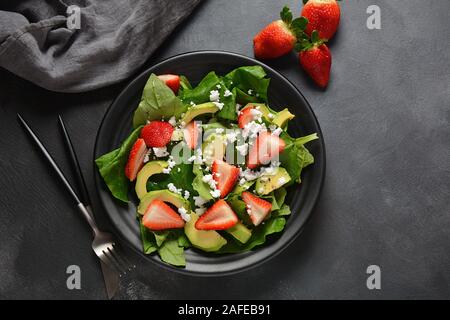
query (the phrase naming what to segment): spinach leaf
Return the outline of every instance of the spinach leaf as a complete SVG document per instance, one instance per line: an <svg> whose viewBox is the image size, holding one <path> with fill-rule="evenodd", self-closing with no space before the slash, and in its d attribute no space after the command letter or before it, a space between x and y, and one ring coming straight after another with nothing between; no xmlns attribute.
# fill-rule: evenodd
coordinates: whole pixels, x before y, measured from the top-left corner
<svg viewBox="0 0 450 320"><path fill-rule="evenodd" d="M139 219L139 221L141 236L143 247L143 252L146 254L150 254L158 250L158 247L155 240L154 234L144 226L143 225L141 219Z"/></svg>
<svg viewBox="0 0 450 320"><path fill-rule="evenodd" d="M312 155L306 148L304 145L298 145L294 143L290 143L280 155L281 166L286 169L291 178L290 184L296 182L301 183L301 175L302 169L315 162Z"/></svg>
<svg viewBox="0 0 450 320"><path fill-rule="evenodd" d="M280 209L271 213L271 214L273 217L286 216L291 214L291 210L289 206L287 204L283 204Z"/></svg>
<svg viewBox="0 0 450 320"><path fill-rule="evenodd" d="M196 177L192 180L192 186L195 191L203 198L208 200L212 200L213 198L210 192L211 189L210 189L209 185L202 180L204 176L200 165L194 163L193 168L193 173Z"/></svg>
<svg viewBox="0 0 450 320"><path fill-rule="evenodd" d="M199 104L210 101L209 96L210 98L210 91L217 90L216 86L220 83L220 79L213 70L206 75L196 87L192 89L183 89L181 96L181 98L187 105L191 102Z"/></svg>
<svg viewBox="0 0 450 320"><path fill-rule="evenodd" d="M157 247L161 247L161 246L168 237L170 232L171 231L165 230L163 231L152 231L153 234L156 242Z"/></svg>
<svg viewBox="0 0 450 320"><path fill-rule="evenodd" d="M128 190L129 182L125 174L125 167L129 154L131 148L139 136L142 127L137 127L122 144L120 148L114 150L96 159L95 162L103 179L114 197L124 202L128 202Z"/></svg>
<svg viewBox="0 0 450 320"><path fill-rule="evenodd" d="M164 242L161 247L158 248L158 252L162 260L165 262L175 266L185 266L186 264L184 252L184 248L179 246L178 239L171 237Z"/></svg>
<svg viewBox="0 0 450 320"><path fill-rule="evenodd" d="M173 116L178 117L184 112L186 111L186 107L167 85L154 74L151 74L143 90L141 100L134 114L133 125L135 128L146 123L147 120L154 120L164 118L169 118Z"/></svg>
<svg viewBox="0 0 450 320"><path fill-rule="evenodd" d="M254 229L253 229L251 237L246 244L241 244L236 241L230 241L218 251L216 253L222 254L223 253L230 253L243 252L248 251L259 245L263 244L267 240L267 236L272 234L281 232L284 228L286 221L284 217L271 217L265 222Z"/></svg>
<svg viewBox="0 0 450 320"><path fill-rule="evenodd" d="M232 88L237 87L242 91L238 94L244 93L248 96L253 96L260 99L257 100L267 101L267 92L270 80L271 79L266 78L266 73L261 66L244 66L236 69L227 74L224 78L225 83L227 87Z"/></svg>
<svg viewBox="0 0 450 320"><path fill-rule="evenodd" d="M228 89L223 81L221 81L220 84L220 88L218 89L220 94L220 102L224 104L222 109L217 113L217 117L228 120L236 120L237 118L236 105L236 90L234 89L230 90ZM226 95L225 92L227 92L227 93ZM229 94L228 91L230 92Z"/></svg>

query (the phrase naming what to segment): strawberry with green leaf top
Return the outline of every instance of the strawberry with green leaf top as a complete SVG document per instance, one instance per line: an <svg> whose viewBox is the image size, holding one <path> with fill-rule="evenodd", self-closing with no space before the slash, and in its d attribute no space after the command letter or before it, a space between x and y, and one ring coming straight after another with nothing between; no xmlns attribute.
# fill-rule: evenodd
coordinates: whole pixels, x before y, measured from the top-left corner
<svg viewBox="0 0 450 320"><path fill-rule="evenodd" d="M305 30L306 33L311 36L313 31L317 30L321 39L329 40L333 37L337 30L339 25L340 19L340 8L336 0L303 0L304 6L300 15L308 19L309 23Z"/></svg>
<svg viewBox="0 0 450 320"><path fill-rule="evenodd" d="M329 82L332 59L331 53L325 43L327 41L319 38L319 34L317 30L314 30L311 34L311 39L303 38L298 41L295 46L296 50L299 51L299 59L300 63L303 68L319 87L325 88Z"/></svg>
<svg viewBox="0 0 450 320"><path fill-rule="evenodd" d="M306 18L302 17L294 19L292 13L289 8L285 6L280 13L281 20L274 21L261 30L253 39L255 57L262 59L269 59L281 57L293 50L295 44L299 37L303 35L308 22Z"/></svg>

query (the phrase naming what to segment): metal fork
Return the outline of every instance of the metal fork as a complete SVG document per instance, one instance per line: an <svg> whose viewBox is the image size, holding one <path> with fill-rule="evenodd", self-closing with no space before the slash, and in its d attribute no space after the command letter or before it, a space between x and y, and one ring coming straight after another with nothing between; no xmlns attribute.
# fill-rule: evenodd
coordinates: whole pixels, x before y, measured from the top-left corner
<svg viewBox="0 0 450 320"><path fill-rule="evenodd" d="M60 179L69 193L75 201L78 209L91 227L94 237L92 244L92 248L98 258L110 267L118 272L121 277L132 271L136 267L130 263L123 253L119 252L118 246L116 244L112 235L108 233L100 231L95 222L90 212L90 208L85 206L80 199L68 181L64 174L54 160L40 140L22 117L18 114L17 114L19 121L38 147Z"/></svg>

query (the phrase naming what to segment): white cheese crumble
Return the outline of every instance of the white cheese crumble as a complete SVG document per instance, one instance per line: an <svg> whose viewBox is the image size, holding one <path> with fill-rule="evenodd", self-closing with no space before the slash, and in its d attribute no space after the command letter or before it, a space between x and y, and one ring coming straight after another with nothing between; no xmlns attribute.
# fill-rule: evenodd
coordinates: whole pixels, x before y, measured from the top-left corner
<svg viewBox="0 0 450 320"><path fill-rule="evenodd" d="M197 156L195 155L194 155L187 159L188 162L191 163L196 160Z"/></svg>
<svg viewBox="0 0 450 320"><path fill-rule="evenodd" d="M226 130L223 128L216 128L215 131L217 134L221 134Z"/></svg>
<svg viewBox="0 0 450 320"><path fill-rule="evenodd" d="M178 212L179 212L181 216L184 221L189 222L191 218L190 214L188 214L186 209L184 207L180 207L178 210Z"/></svg>
<svg viewBox="0 0 450 320"><path fill-rule="evenodd" d="M236 149L242 156L246 156L248 151L248 144L244 143L243 145L237 146L236 145Z"/></svg>
<svg viewBox="0 0 450 320"><path fill-rule="evenodd" d="M282 132L282 129L278 127L278 128L273 131L272 132L271 134L275 136L279 136Z"/></svg>
<svg viewBox="0 0 450 320"><path fill-rule="evenodd" d="M195 205L195 206L200 207L201 207L208 202L208 200L200 196L195 196L193 197Z"/></svg>
<svg viewBox="0 0 450 320"><path fill-rule="evenodd" d="M217 188L216 187L216 183L214 179L213 180L213 176L212 174L208 174L208 175L203 176L202 180L203 182L208 183L209 186L213 189Z"/></svg>
<svg viewBox="0 0 450 320"><path fill-rule="evenodd" d="M169 190L170 191L174 193L180 194L181 196L182 189L178 189L173 183L169 183L167 186L167 187Z"/></svg>
<svg viewBox="0 0 450 320"><path fill-rule="evenodd" d="M231 91L227 89L226 91L225 89L224 96L225 97L227 97L232 95L232 92Z"/></svg>
<svg viewBox="0 0 450 320"><path fill-rule="evenodd" d="M269 113L268 116L269 119L274 119L275 116L273 115L275 114Z"/></svg>
<svg viewBox="0 0 450 320"><path fill-rule="evenodd" d="M167 147L163 147L159 148L154 147L153 150L154 153L156 157L164 157L168 155L170 154L167 151Z"/></svg>
<svg viewBox="0 0 450 320"><path fill-rule="evenodd" d="M280 185L280 186L286 183L286 178L284 177L280 177L278 180L278 185Z"/></svg>
<svg viewBox="0 0 450 320"><path fill-rule="evenodd" d="M213 198L219 198L221 193L220 190L216 189L217 190L211 190L210 193L211 194Z"/></svg>
<svg viewBox="0 0 450 320"><path fill-rule="evenodd" d="M195 211L196 214L200 216L201 215L206 211L206 208L202 207L198 208L196 208Z"/></svg>
<svg viewBox="0 0 450 320"><path fill-rule="evenodd" d="M250 89L246 92L250 95L254 94L253 93L253 90L251 89Z"/></svg>
<svg viewBox="0 0 450 320"><path fill-rule="evenodd" d="M267 131L267 128L265 124L263 123L258 123L254 121L250 121L252 122L247 123L242 130L242 135L244 139L248 138L255 138L257 137L259 133L266 131Z"/></svg>
<svg viewBox="0 0 450 320"><path fill-rule="evenodd" d="M219 102L220 96L220 94L218 90L212 90L211 89L209 98L211 102Z"/></svg>
<svg viewBox="0 0 450 320"><path fill-rule="evenodd" d="M233 131L226 133L227 142L228 141L230 143L234 143L237 139L237 132Z"/></svg>
<svg viewBox="0 0 450 320"><path fill-rule="evenodd" d="M245 184L247 181L245 178L241 178L239 181L239 185L241 185L241 186Z"/></svg>
<svg viewBox="0 0 450 320"><path fill-rule="evenodd" d="M216 102L218 101L213 101L213 104L220 110L222 110L224 105L224 103Z"/></svg>
<svg viewBox="0 0 450 320"><path fill-rule="evenodd" d="M235 108L237 114L241 113L240 112L239 110L243 106L238 103L236 103Z"/></svg>
<svg viewBox="0 0 450 320"><path fill-rule="evenodd" d="M173 126L177 125L176 124L176 121L175 116L172 116L169 120L168 122Z"/></svg>
<svg viewBox="0 0 450 320"><path fill-rule="evenodd" d="M190 192L187 190L185 190L184 193L184 197L186 200L189 199L190 195Z"/></svg>
<svg viewBox="0 0 450 320"><path fill-rule="evenodd" d="M219 84L217 84L216 87L217 89L221 89L221 85Z"/></svg>

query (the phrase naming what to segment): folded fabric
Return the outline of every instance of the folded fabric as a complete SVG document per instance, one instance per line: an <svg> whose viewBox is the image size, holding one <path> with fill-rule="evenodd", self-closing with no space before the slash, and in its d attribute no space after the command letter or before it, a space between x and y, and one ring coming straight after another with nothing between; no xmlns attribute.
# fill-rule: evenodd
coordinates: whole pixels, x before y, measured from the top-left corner
<svg viewBox="0 0 450 320"><path fill-rule="evenodd" d="M53 1L31 0L22 1L12 0L3 0L0 4L0 66L19 76L47 89L60 92L79 92L92 90L118 82L132 75L148 58L183 19L188 16L201 0L58 0ZM79 21L79 27L75 22Z"/></svg>

